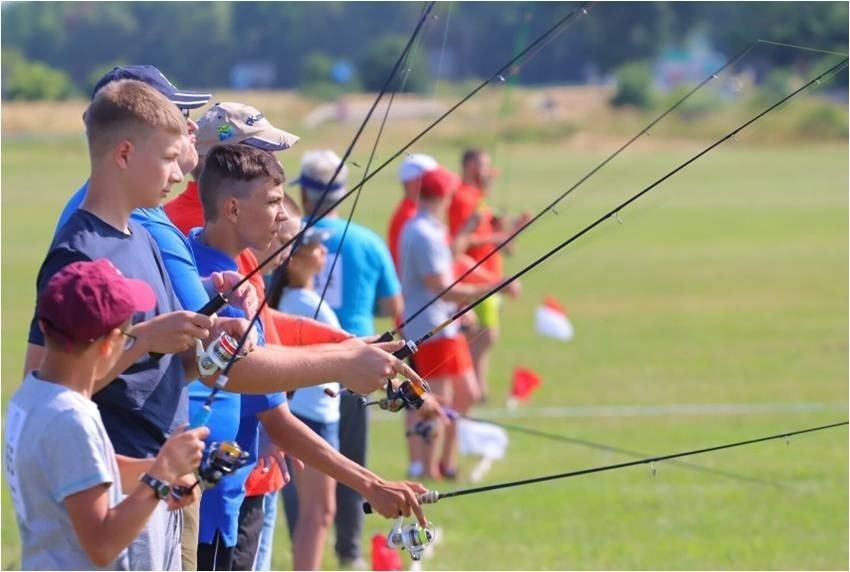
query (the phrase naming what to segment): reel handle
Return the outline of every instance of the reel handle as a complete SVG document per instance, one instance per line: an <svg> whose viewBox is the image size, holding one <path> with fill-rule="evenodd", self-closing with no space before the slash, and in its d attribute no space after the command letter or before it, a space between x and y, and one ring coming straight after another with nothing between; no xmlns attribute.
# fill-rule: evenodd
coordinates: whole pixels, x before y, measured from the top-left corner
<svg viewBox="0 0 850 572"><path fill-rule="evenodd" d="M218 293L205 304L202 308L197 311L198 314L202 314L207 316L211 316L227 304L227 299L220 293ZM150 352L149 355L155 362L159 361L165 355L158 352Z"/></svg>

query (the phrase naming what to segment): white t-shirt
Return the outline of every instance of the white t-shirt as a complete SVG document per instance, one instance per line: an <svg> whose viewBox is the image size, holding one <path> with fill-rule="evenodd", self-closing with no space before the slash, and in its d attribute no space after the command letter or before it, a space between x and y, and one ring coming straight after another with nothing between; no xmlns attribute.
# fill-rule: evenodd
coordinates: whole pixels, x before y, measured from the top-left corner
<svg viewBox="0 0 850 572"><path fill-rule="evenodd" d="M128 570L127 550L122 551L118 558L105 568L99 568L88 558L77 537L64 504L64 498L102 484L107 484L110 508L120 503L123 497L114 449L103 425L97 405L83 395L56 383L41 380L31 373L12 397L7 408L4 438L4 467L16 512L22 543L22 568L46 570Z"/></svg>
<svg viewBox="0 0 850 572"><path fill-rule="evenodd" d="M340 386L338 382L331 382L309 387L299 388L288 403L292 412L300 416L315 421L327 423L337 422L340 418L340 400L339 396ZM316 319L320 322L340 329L340 324L333 310L328 306L314 290L301 288L286 288L280 301L278 310L288 314L313 318L321 301L321 306ZM329 389L334 393L335 397L330 397L324 390Z"/></svg>

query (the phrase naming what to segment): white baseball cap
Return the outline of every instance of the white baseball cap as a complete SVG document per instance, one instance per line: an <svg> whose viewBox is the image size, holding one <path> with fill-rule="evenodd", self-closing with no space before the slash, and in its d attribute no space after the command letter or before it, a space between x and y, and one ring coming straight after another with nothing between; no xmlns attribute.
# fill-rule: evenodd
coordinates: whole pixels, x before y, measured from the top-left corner
<svg viewBox="0 0 850 572"><path fill-rule="evenodd" d="M417 179L426 173L435 169L439 166L438 162L428 154L416 153L408 156L401 165L399 171L399 178L404 183Z"/></svg>

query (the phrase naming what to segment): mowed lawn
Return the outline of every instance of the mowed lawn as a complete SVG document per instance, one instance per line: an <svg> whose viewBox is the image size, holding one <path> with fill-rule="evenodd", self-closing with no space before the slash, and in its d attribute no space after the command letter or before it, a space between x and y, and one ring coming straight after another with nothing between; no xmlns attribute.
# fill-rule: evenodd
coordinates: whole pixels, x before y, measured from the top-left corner
<svg viewBox="0 0 850 572"><path fill-rule="evenodd" d="M493 356L490 400L474 413L549 432L657 455L753 438L847 419L848 388L848 162L846 145L794 144L763 146L743 141L724 145L667 182L524 278L522 296L504 303L502 340ZM842 428L689 458L689 462L736 474L740 479L659 463L655 476L644 466L453 499L426 508L442 535L423 569L846 569L848 564L848 433ZM83 138L4 139L2 150L2 393L4 405L19 382L26 334L33 307L34 279L63 202L85 177L87 163ZM636 145L523 234L505 265L510 272L518 269L699 150L699 143ZM553 142L496 146L494 154L502 175L491 199L496 209L537 211L594 166L605 154ZM627 461L625 456L513 433L506 458L494 464L482 485ZM400 419L377 411L371 424L370 465L384 477L402 478L407 461ZM400 190L394 181L395 163L365 188L355 219L382 233ZM537 336L533 329L533 311L545 295L555 295L568 309L577 334L567 345ZM542 387L508 419L503 408L514 366L536 369L543 379ZM18 534L7 488L2 489L2 566L9 569L20 565ZM417 147L454 166L461 149L437 139ZM279 520L274 568L290 569L289 540ZM388 530L391 522L369 515L363 534L367 555L370 535ZM345 144L351 130L343 134L322 130L316 144ZM288 173L294 175L304 146L281 156ZM462 481L429 483L442 492L470 486ZM607 415L601 406L634 406ZM337 567L329 549L323 565ZM358 152L356 162L365 167L366 152ZM463 459L467 475L475 460Z"/></svg>

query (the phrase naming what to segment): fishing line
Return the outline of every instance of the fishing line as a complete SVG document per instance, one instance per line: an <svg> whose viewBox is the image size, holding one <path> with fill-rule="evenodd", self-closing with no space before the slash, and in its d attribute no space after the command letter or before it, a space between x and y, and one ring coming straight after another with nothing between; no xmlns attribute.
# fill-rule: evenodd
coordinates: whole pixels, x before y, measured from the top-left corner
<svg viewBox="0 0 850 572"><path fill-rule="evenodd" d="M815 48L787 43L774 41L760 39L756 42L777 46L786 47L819 53L842 56L847 58L849 54L840 52Z"/></svg>
<svg viewBox="0 0 850 572"><path fill-rule="evenodd" d="M578 438L561 435L521 426L458 414L460 418L470 421L496 426L506 430L570 444L582 446L597 450L621 454L635 458L646 458L648 454L634 450ZM716 475L736 480L780 488L781 484L775 482L739 474L683 461L671 460L670 464L685 468Z"/></svg>
<svg viewBox="0 0 850 572"><path fill-rule="evenodd" d="M658 462L722 450L746 446L754 444L778 439L787 440L792 436L825 430L842 426L848 425L848 420L835 423L804 429L792 431L725 444L652 457L643 458L638 460L549 475L466 489L443 493L436 491L431 491L420 496L420 503L425 504L435 503L440 500L453 497L457 497L555 480L570 478L590 474L620 469L645 464L653 465ZM363 511L368 514L372 512L372 508L369 503L363 502Z"/></svg>

